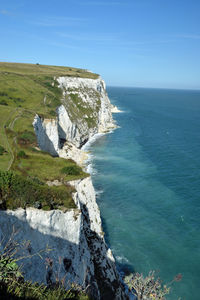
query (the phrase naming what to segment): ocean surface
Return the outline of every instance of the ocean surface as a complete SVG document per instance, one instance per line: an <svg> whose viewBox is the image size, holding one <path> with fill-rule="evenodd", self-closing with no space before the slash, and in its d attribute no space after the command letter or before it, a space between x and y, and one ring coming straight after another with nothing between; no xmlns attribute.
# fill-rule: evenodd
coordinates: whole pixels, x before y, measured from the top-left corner
<svg viewBox="0 0 200 300"><path fill-rule="evenodd" d="M92 155L92 163L89 167L97 194L97 200L100 208L106 240L113 252L120 270L130 269L147 275L150 270L156 270L165 283L170 283L177 274L181 273L183 277L181 281L173 284L171 293L168 299L173 300L200 300L200 294L200 91L127 88L109 88L107 90L112 103L124 112L113 115L120 127L112 133L100 137L89 147Z"/></svg>

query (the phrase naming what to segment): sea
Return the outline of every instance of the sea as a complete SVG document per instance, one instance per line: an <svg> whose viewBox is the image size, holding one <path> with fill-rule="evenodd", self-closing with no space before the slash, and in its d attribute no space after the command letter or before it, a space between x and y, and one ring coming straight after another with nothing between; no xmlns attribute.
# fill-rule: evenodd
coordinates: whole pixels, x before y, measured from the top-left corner
<svg viewBox="0 0 200 300"><path fill-rule="evenodd" d="M107 91L112 104L116 105L122 112L114 115L118 128L109 134L100 135L88 147L90 154L90 161L88 165L96 192L102 218L106 241L113 253L120 272L138 272L146 276L153 269L163 282L171 287L171 292L167 299L174 300L200 300L200 294L200 91L182 90L107 87ZM173 282L176 274L181 274L183 279L179 282Z"/></svg>

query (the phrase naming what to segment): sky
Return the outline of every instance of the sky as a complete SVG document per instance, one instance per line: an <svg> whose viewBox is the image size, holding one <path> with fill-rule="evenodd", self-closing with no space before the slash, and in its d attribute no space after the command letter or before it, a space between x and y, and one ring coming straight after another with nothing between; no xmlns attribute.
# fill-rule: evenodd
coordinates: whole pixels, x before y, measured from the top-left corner
<svg viewBox="0 0 200 300"><path fill-rule="evenodd" d="M68 66L87 69L99 74L105 79L107 85L116 86L145 87L191 89L200 89L200 0L72 0L33 0L0 0L0 61L34 63Z"/></svg>

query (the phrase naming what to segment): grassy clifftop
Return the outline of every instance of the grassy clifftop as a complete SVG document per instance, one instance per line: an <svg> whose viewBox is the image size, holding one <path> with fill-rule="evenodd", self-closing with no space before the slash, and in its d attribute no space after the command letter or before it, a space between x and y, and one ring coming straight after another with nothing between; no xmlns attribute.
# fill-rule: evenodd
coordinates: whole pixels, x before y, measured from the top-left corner
<svg viewBox="0 0 200 300"><path fill-rule="evenodd" d="M70 67L58 66L43 65L37 64L17 63L0 62L0 72L5 72L18 74L25 75L40 75L61 76L68 76L86 78L96 79L100 75L96 74L95 74L83 69Z"/></svg>
<svg viewBox="0 0 200 300"><path fill-rule="evenodd" d="M0 177L0 207L7 208L15 208L18 206L30 206L34 205L34 199L29 202L27 201L28 189L23 188L26 184L21 184L22 188L18 195L15 192L15 199L13 199L12 186L8 186L9 191L4 188L4 179L11 176L13 181L20 180L24 183L24 179L28 180L33 182L34 187L40 189L44 195L43 198L35 196L35 201L39 207L47 209L62 207L74 207L71 195L72 189L65 185L64 187L67 191L66 196L69 201L63 200L63 187L49 188L47 192L44 187L47 180L54 180L67 181L82 178L87 176L73 161L60 158L53 158L48 154L38 150L32 123L36 113L47 118L55 118L55 111L60 102L62 92L57 85L56 77L61 76L68 76L97 79L98 75L84 70L74 68L26 64L10 63L0 63L0 170L2 171ZM52 200L43 200L51 189L52 194ZM9 172L13 171L16 176L12 177Z"/></svg>

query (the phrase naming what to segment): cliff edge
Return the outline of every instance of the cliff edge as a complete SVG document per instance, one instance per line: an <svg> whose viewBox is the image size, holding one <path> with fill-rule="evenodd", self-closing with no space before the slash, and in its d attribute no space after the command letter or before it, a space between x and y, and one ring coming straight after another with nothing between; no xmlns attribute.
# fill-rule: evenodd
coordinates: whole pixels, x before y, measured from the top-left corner
<svg viewBox="0 0 200 300"><path fill-rule="evenodd" d="M37 206L21 207L14 210L6 209L0 211L0 240L6 241L5 237L11 236L14 228L14 239L20 243L24 242L24 247L17 252L19 256L31 256L31 259L23 259L23 271L27 279L43 283L54 283L58 277L65 279L66 287L75 282L84 288L93 299L125 299L124 290L117 271L112 253L105 243L99 209L95 197L95 193L90 176L82 174L78 180L69 174L66 182L63 177L58 180L52 174L47 183L53 190L64 184L72 187L72 197L75 203L75 208L64 208L59 204L57 208L46 211ZM61 76L57 74L48 78L48 91L58 91L60 103L56 107L53 118L49 114L43 114L43 110L29 110L29 114L34 115L33 125L40 150L50 153L54 157L71 159L82 166L86 155L80 148L95 134L101 132L108 132L117 126L112 117L112 106L107 95L104 81L100 77L88 78L88 74L83 78L75 76ZM47 111L54 101L49 92L43 95L42 103ZM14 157L10 164L12 168L22 173L23 160L19 161ZM40 151L36 146L36 150L23 147L31 158L30 152ZM42 173L42 163L37 171ZM17 123L17 116L13 122ZM14 141L18 141L18 135Z"/></svg>

